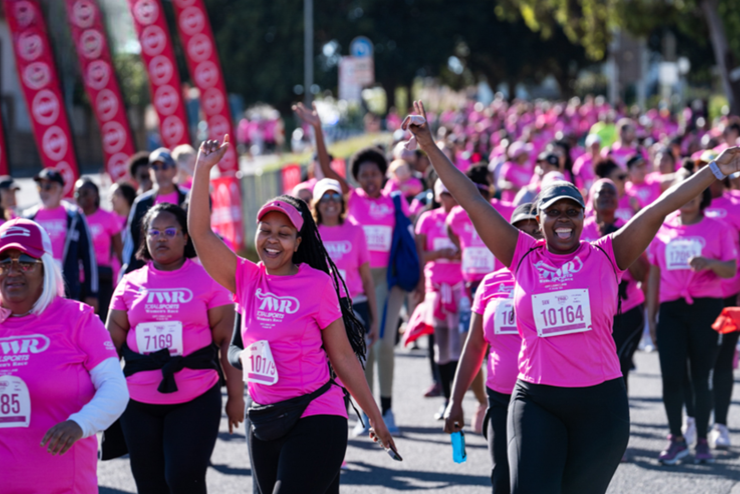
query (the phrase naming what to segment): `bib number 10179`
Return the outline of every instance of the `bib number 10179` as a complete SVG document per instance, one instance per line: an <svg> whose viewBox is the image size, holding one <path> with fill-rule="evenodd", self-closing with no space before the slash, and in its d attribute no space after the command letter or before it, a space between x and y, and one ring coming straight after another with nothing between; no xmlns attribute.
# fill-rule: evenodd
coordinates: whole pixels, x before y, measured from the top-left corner
<svg viewBox="0 0 740 494"><path fill-rule="evenodd" d="M574 289L572 290L564 290L548 293L536 294L532 296L532 305L536 328L539 337L546 337L591 331L591 316L589 294L588 289Z"/></svg>

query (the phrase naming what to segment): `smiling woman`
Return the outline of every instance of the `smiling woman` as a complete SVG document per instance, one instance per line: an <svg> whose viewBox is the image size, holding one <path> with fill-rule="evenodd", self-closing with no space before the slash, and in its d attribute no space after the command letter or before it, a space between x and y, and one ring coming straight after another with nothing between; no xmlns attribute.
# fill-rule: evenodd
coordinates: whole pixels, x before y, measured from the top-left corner
<svg viewBox="0 0 740 494"><path fill-rule="evenodd" d="M2 492L68 492L77 493L97 491L97 442L95 433L106 429L124 410L128 397L124 379L110 337L90 306L64 298L64 286L61 273L53 259L51 241L41 226L31 220L15 219L0 226L0 318L0 429L0 462L3 466ZM64 455L56 459L51 455Z"/></svg>

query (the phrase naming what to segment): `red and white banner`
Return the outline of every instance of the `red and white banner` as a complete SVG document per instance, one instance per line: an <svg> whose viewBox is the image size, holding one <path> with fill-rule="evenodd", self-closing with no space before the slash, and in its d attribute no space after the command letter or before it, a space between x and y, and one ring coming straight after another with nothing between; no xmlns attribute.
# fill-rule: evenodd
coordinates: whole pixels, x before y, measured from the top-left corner
<svg viewBox="0 0 740 494"><path fill-rule="evenodd" d="M212 213L211 220L213 229L221 235L232 250L236 252L243 246L244 240L244 234L241 205L241 190L239 180L234 176L220 177L211 181L212 189Z"/></svg>
<svg viewBox="0 0 740 494"><path fill-rule="evenodd" d="M221 140L228 133L235 144L235 136L224 79L210 23L203 0L173 0L180 39L185 50L185 56L194 85L199 89L201 106L209 127L209 138ZM231 146L219 164L222 176L234 175L238 169L238 159L235 146Z"/></svg>
<svg viewBox="0 0 740 494"><path fill-rule="evenodd" d="M171 40L161 0L128 0L128 2L141 47L141 56L149 75L151 101L159 117L160 134L163 145L171 149L180 144L189 144L190 140L185 109L182 99L181 83L177 67Z"/></svg>
<svg viewBox="0 0 740 494"><path fill-rule="evenodd" d="M66 0L67 13L83 76L84 85L98 122L101 132L106 170L114 182L126 176L128 159L136 150L128 120L124 103L112 64L104 26L97 0Z"/></svg>
<svg viewBox="0 0 740 494"><path fill-rule="evenodd" d="M10 173L6 143L4 128L2 118L0 114L0 175L9 175Z"/></svg>
<svg viewBox="0 0 740 494"><path fill-rule="evenodd" d="M70 196L75 182L79 175L72 137L55 65L47 34L46 26L38 0L3 0L3 5L12 36L17 70L32 124L34 135L44 167L54 167L61 172L65 180L65 195Z"/></svg>

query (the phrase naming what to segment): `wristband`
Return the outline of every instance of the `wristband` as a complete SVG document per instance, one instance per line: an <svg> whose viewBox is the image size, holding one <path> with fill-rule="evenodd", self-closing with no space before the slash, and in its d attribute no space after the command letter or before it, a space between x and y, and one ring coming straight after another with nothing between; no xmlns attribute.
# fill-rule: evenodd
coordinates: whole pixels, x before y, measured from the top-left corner
<svg viewBox="0 0 740 494"><path fill-rule="evenodd" d="M715 161L711 161L709 165L710 168L715 177L719 180L724 180L727 176L722 173Z"/></svg>

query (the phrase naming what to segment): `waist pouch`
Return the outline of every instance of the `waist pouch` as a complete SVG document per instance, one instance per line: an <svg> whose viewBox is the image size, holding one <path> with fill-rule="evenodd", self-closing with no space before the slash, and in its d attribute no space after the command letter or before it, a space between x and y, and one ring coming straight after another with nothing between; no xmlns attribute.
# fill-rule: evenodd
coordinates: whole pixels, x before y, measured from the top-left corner
<svg viewBox="0 0 740 494"><path fill-rule="evenodd" d="M273 441L286 436L296 424L310 403L328 390L334 381L330 379L326 384L311 393L267 405L260 405L255 403L246 411L251 423L251 430L258 439L264 441Z"/></svg>

